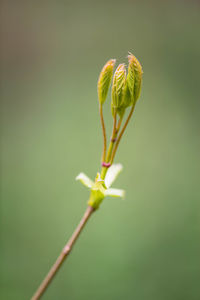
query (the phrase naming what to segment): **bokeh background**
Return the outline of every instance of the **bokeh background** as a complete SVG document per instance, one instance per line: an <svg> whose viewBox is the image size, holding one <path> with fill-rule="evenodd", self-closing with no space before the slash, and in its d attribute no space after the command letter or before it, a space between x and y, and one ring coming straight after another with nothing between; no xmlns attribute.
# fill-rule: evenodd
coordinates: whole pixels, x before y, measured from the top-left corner
<svg viewBox="0 0 200 300"><path fill-rule="evenodd" d="M2 300L29 299L47 272L82 216L89 195L87 190L74 179L81 170L94 178L100 167L102 140L98 111L96 86L99 73L105 62L111 58L116 58L118 63L127 62L127 51L132 51L142 63L144 71L143 90L134 115L120 146L116 160L125 166L114 186L126 189L126 199L122 201L117 199L106 199L97 213L93 216L69 258L46 293L43 299L86 299L189 300L200 299L200 232L199 177L200 165L199 161L200 143L199 137L200 123L199 75L200 65L200 1L103 1L3 1L1 3L1 153L1 191L0 296ZM109 132L111 126L110 99L105 106L105 115Z"/></svg>

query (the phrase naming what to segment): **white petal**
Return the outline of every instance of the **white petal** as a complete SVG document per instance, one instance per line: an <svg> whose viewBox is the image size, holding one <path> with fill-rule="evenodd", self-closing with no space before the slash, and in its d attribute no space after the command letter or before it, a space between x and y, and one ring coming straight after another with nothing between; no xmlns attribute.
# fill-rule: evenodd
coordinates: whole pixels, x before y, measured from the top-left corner
<svg viewBox="0 0 200 300"><path fill-rule="evenodd" d="M95 184L94 183L86 174L82 173L80 173L76 178L76 180L80 180L80 182L84 185L89 188L93 188L91 187Z"/></svg>
<svg viewBox="0 0 200 300"><path fill-rule="evenodd" d="M120 163L116 164L110 165L112 166L108 169L105 179L105 184L108 189L112 184L121 171L122 171L123 167Z"/></svg>
<svg viewBox="0 0 200 300"><path fill-rule="evenodd" d="M119 197L124 198L125 194L125 191L120 189L119 189L110 188L105 191L105 196Z"/></svg>

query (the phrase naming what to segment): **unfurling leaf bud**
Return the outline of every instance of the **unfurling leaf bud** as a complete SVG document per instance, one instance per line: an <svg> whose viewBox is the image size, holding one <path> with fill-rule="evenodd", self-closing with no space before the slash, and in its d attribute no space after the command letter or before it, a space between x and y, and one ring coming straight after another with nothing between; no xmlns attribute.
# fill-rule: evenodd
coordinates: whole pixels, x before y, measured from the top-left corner
<svg viewBox="0 0 200 300"><path fill-rule="evenodd" d="M138 99L140 95L141 89L142 75L143 73L141 64L139 62L136 57L129 52L128 58L129 62L128 72L127 81L127 85L130 93L131 99L131 104L135 104Z"/></svg>
<svg viewBox="0 0 200 300"><path fill-rule="evenodd" d="M125 88L126 84L126 71L125 66L124 64L120 64L117 68L114 75L113 79L112 94L112 101L111 105L112 111L113 113L115 110L119 113L123 105Z"/></svg>
<svg viewBox="0 0 200 300"><path fill-rule="evenodd" d="M107 96L111 81L113 73L114 66L116 61L115 59L111 59L105 64L99 76L98 83L98 95L99 103L102 105L105 101Z"/></svg>

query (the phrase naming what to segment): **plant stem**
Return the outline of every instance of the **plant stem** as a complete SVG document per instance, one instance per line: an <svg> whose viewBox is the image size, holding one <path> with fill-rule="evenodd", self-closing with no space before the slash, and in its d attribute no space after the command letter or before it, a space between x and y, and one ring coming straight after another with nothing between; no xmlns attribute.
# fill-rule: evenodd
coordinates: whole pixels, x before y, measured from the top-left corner
<svg viewBox="0 0 200 300"><path fill-rule="evenodd" d="M118 124L116 130L116 134L118 134L119 130L120 129L123 118L124 117L121 117L118 122Z"/></svg>
<svg viewBox="0 0 200 300"><path fill-rule="evenodd" d="M113 126L111 138L110 143L107 154L106 159L106 163L109 163L110 161L111 156L113 148L114 145L117 132L116 127L117 118L116 117L116 113L115 111L113 118ZM107 167L102 167L101 174L101 178L104 179L108 169Z"/></svg>
<svg viewBox="0 0 200 300"><path fill-rule="evenodd" d="M94 211L94 209L90 206L88 206L79 224L74 232L68 242L63 249L61 253L54 264L45 278L41 284L36 292L31 299L32 300L36 300L40 299L43 294L56 274L59 269L71 251L73 246L80 234L88 220L91 215Z"/></svg>
<svg viewBox="0 0 200 300"><path fill-rule="evenodd" d="M132 105L132 107L127 118L126 122L125 122L123 127L116 142L115 146L112 153L111 159L110 163L111 161L111 165L112 164L117 150L119 143L121 139L128 124L130 120L134 110L135 105Z"/></svg>
<svg viewBox="0 0 200 300"><path fill-rule="evenodd" d="M100 116L102 129L103 137L103 149L102 158L102 162L106 161L105 160L106 154L107 145L106 132L104 119L103 114L102 106L100 103L99 108Z"/></svg>

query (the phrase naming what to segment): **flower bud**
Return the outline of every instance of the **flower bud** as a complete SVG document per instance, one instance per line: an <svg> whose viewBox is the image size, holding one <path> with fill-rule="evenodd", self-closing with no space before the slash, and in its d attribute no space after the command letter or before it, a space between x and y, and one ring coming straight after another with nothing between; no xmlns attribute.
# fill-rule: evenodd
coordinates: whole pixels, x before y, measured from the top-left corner
<svg viewBox="0 0 200 300"><path fill-rule="evenodd" d="M111 81L113 73L114 66L116 61L115 59L111 59L105 64L99 76L98 83L98 95L99 103L102 105L105 101L107 96Z"/></svg>
<svg viewBox="0 0 200 300"><path fill-rule="evenodd" d="M126 71L125 66L124 64L120 64L117 68L114 75L113 79L112 94L112 104L111 102L112 113L115 109L118 112L123 105L124 98L124 94L126 83Z"/></svg>
<svg viewBox="0 0 200 300"><path fill-rule="evenodd" d="M129 53L128 57L129 63L128 73L127 80L127 84L130 94L131 100L131 104L135 103L138 99L140 95L141 89L142 75L143 73L141 64L139 62L135 56L130 53Z"/></svg>

